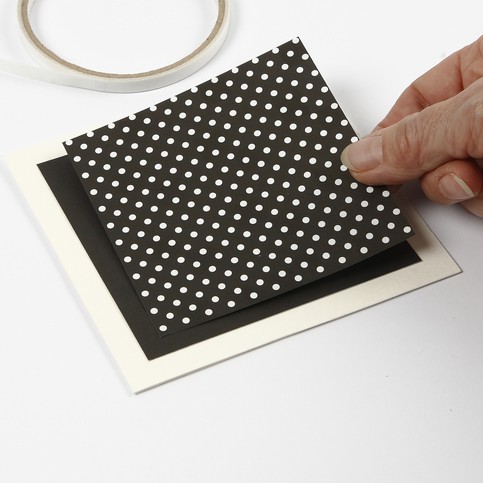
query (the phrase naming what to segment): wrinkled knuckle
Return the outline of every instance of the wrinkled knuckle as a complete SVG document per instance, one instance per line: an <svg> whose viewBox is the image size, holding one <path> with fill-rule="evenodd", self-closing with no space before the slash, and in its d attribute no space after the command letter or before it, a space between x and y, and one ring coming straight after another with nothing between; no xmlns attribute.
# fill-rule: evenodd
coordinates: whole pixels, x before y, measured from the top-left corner
<svg viewBox="0 0 483 483"><path fill-rule="evenodd" d="M483 157L483 96L478 97L480 98L475 99L471 106L469 133L468 156L476 159Z"/></svg>
<svg viewBox="0 0 483 483"><path fill-rule="evenodd" d="M478 49L480 54L483 55L483 35L481 35L477 40L475 43Z"/></svg>
<svg viewBox="0 0 483 483"><path fill-rule="evenodd" d="M420 150L419 141L420 135L416 115L410 115L397 125L395 136L395 141L392 148L392 153L389 154L392 165L397 168L412 169L410 168L416 169L420 168Z"/></svg>

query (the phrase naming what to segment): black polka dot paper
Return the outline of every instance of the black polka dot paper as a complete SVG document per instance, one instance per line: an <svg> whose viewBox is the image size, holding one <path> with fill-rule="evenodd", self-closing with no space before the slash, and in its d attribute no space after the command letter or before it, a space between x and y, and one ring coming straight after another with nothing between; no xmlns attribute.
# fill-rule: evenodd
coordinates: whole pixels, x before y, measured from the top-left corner
<svg viewBox="0 0 483 483"><path fill-rule="evenodd" d="M263 301L344 269L403 241L413 233L385 188L366 187L356 183L339 160L342 149L357 137L300 40L295 39L240 66L164 102L64 143L74 167L150 319L160 336L174 333Z"/></svg>

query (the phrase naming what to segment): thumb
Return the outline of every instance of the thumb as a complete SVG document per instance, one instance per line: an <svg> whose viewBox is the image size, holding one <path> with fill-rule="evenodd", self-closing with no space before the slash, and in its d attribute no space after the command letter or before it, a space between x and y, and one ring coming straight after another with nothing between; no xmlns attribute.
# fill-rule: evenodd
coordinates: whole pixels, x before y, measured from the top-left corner
<svg viewBox="0 0 483 483"><path fill-rule="evenodd" d="M346 148L341 155L341 160L358 180L367 184L400 184L419 177L453 160L476 159L483 157L483 79L481 79L454 97L430 106L419 112L407 116L395 124L377 131Z"/></svg>

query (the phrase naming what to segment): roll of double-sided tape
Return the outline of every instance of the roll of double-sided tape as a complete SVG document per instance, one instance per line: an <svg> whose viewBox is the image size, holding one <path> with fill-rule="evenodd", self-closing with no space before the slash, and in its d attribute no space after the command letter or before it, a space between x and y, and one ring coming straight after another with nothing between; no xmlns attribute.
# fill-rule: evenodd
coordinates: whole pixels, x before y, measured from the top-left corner
<svg viewBox="0 0 483 483"><path fill-rule="evenodd" d="M215 24L206 40L197 48L187 56L169 65L143 72L126 74L118 74L93 70L74 64L63 59L44 45L34 32L30 22L29 13L36 0L18 0L18 17L21 33L26 47L32 57L36 60L40 67L29 66L7 61L0 61L0 71L35 79L65 85L106 92L127 93L147 91L163 87L178 81L192 74L212 59L221 47L228 32L230 16L229 0L216 0L218 5L218 14Z"/></svg>

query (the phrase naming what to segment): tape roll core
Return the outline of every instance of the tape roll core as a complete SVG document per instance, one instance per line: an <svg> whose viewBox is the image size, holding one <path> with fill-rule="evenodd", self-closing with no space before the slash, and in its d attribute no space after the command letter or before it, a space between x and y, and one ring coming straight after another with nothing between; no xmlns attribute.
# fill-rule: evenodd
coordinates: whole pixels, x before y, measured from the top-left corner
<svg viewBox="0 0 483 483"><path fill-rule="evenodd" d="M176 82L190 75L199 69L214 57L224 42L228 31L230 14L229 0L216 0L218 4L218 15L214 26L206 40L197 48L187 56L171 64L152 70L137 73L119 74L88 69L65 60L44 45L33 31L29 18L29 14L36 0L18 0L18 17L21 33L27 49L40 65L51 72L49 80L55 83L108 92L138 92L156 89Z"/></svg>

